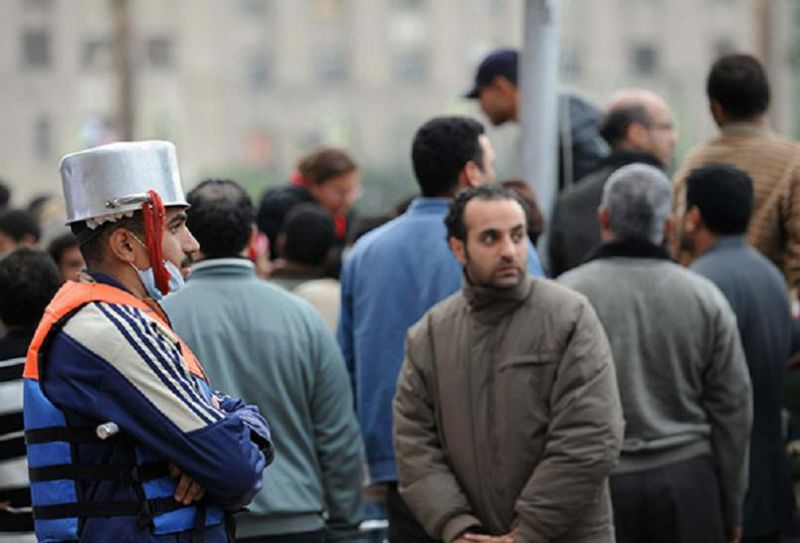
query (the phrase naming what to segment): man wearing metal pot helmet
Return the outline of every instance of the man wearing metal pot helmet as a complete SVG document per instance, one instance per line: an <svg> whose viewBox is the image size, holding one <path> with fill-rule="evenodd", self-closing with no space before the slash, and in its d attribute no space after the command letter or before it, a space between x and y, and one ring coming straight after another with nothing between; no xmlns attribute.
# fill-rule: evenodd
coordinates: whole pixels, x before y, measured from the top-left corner
<svg viewBox="0 0 800 543"><path fill-rule="evenodd" d="M156 300L181 286L180 263L199 246L186 227L186 203L180 182L174 146L168 142L121 142L65 156L60 166L69 224L79 241L87 267L79 282L67 282L51 301L30 345L24 373L24 419L36 535L41 541L128 542L225 542L233 539L231 514L248 503L262 485L262 471L273 455L268 425L255 408L211 389L199 362L173 330Z"/></svg>

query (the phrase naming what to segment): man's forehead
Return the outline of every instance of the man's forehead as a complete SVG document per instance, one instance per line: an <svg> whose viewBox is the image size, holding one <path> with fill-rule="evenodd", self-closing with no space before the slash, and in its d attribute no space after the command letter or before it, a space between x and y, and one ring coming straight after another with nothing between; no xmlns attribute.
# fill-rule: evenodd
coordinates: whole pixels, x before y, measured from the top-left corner
<svg viewBox="0 0 800 543"><path fill-rule="evenodd" d="M526 224L526 216L522 207L516 200L506 199L483 200L475 198L467 203L464 213L464 221L468 228L483 230L489 228L513 228L520 224Z"/></svg>

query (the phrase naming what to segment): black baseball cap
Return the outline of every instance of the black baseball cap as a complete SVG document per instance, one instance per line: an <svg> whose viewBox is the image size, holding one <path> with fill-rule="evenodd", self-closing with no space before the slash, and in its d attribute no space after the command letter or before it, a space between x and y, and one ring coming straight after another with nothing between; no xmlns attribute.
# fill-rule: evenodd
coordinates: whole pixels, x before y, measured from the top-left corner
<svg viewBox="0 0 800 543"><path fill-rule="evenodd" d="M463 96L472 99L478 98L480 89L490 84L496 76L501 76L506 78L512 83L516 85L517 81L517 76L518 54L516 50L510 49L500 49L489 54L481 63L476 72L474 85L472 89Z"/></svg>

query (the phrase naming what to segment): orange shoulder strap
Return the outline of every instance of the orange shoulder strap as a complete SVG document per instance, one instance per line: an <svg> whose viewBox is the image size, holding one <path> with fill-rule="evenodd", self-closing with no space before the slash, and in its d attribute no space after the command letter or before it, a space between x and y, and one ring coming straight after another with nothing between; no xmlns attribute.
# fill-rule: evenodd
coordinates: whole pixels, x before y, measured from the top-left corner
<svg viewBox="0 0 800 543"><path fill-rule="evenodd" d="M191 373L206 380L205 374L198 360L188 347L171 328L165 317L144 301L118 288L103 283L80 283L68 281L61 287L45 310L44 314L36 330L27 354L23 377L30 379L38 380L39 374L39 354L40 348L54 326L72 312L89 303L96 302L110 303L135 307L140 310L150 318L156 320L171 330L180 343L183 357Z"/></svg>

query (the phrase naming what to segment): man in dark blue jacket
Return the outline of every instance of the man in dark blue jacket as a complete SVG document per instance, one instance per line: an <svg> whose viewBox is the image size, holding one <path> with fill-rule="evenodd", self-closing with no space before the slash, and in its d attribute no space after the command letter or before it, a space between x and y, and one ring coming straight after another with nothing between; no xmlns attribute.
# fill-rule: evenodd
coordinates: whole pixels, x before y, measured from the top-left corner
<svg viewBox="0 0 800 543"><path fill-rule="evenodd" d="M50 303L36 331L27 356L24 373L24 423L36 535L40 541L218 543L232 541L230 515L245 506L261 488L263 470L273 451L267 424L254 407L218 392L212 392L202 367L171 326L156 300L181 286L180 264L199 246L186 227L186 203L180 183L174 146L166 142L122 142L68 155L60 165L70 226L79 240L88 271L79 282L67 281Z"/></svg>
<svg viewBox="0 0 800 543"><path fill-rule="evenodd" d="M745 235L753 206L753 189L751 180L746 173L730 165L712 164L693 170L688 177L681 236L682 246L691 252L694 259L691 269L713 281L725 295L737 317L738 326L752 382L754 412L749 461L749 485L744 504L743 541L779 542L781 531L791 526L794 506L792 490L783 443L781 415L785 369L790 353L791 320L788 291L781 273L769 260L747 245Z"/></svg>

